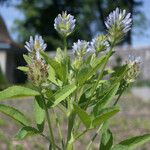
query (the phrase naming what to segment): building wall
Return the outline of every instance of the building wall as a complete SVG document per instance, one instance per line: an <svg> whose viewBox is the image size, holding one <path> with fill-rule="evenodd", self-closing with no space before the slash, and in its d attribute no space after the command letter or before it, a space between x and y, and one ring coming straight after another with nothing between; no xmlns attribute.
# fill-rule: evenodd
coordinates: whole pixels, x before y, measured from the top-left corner
<svg viewBox="0 0 150 150"><path fill-rule="evenodd" d="M0 65L1 69L4 74L6 73L6 61L7 57L6 56L6 52L4 51L0 51Z"/></svg>

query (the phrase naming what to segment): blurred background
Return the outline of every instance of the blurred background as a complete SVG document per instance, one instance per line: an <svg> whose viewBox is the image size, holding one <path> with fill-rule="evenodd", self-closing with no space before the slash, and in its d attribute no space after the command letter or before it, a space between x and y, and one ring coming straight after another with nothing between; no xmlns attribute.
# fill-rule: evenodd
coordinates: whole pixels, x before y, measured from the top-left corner
<svg viewBox="0 0 150 150"><path fill-rule="evenodd" d="M77 19L77 23L75 31L69 38L69 46L71 49L71 44L79 39L90 40L98 34L107 32L104 23L105 19L110 12L117 7L125 9L132 14L133 22L132 30L128 34L124 40L116 48L117 52L111 63L116 66L123 62L127 59L129 54L142 57L143 62L141 68L141 73L138 79L123 96L123 97L120 103L123 107L123 109L119 115L114 119L116 119L112 124L113 131L117 133L116 140L117 142L121 137L124 138L130 135L141 134L150 132L150 66L150 12L150 0L0 0L0 89L3 89L13 84L24 84L26 81L26 75L15 68L18 66L25 65L22 55L27 52L24 48L24 43L29 40L29 35L41 34L48 45L47 51L51 51L53 54L57 46L62 46L62 42L54 29L54 20L57 15L63 11L70 13ZM29 139L22 143L14 141L11 133L14 133L18 129L12 124L8 124L4 121L5 117L0 114L0 149L3 150L16 149L20 150L25 149L45 149L46 143L42 141L45 145L38 144L30 139ZM17 105L18 109L23 109L26 113L32 110L30 99L26 101L18 101L10 100L8 104ZM150 144L146 144L143 148L143 150L149 150ZM81 146L84 141L77 143L77 144L82 150ZM96 145L93 149L96 149Z"/></svg>

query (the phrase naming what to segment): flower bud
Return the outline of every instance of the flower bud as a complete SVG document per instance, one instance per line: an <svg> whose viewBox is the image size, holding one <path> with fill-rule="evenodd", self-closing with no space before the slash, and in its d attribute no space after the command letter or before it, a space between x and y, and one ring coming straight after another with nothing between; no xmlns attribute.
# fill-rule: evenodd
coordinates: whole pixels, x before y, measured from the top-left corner
<svg viewBox="0 0 150 150"><path fill-rule="evenodd" d="M69 14L66 13L68 12L62 12L62 14L60 14L55 18L54 23L54 27L61 36L66 37L70 35L73 31L75 27L75 22L77 21L73 18L75 17Z"/></svg>
<svg viewBox="0 0 150 150"><path fill-rule="evenodd" d="M140 71L141 58L139 57L135 58L135 57L130 55L129 58L128 62L127 60L127 64L129 68L129 71L128 69L127 73L124 78L124 79L127 83L131 83L134 82L138 75L139 75Z"/></svg>
<svg viewBox="0 0 150 150"><path fill-rule="evenodd" d="M83 40L79 40L75 43L74 43L72 47L73 49L74 54L80 57L83 57L87 52L91 50L89 47L89 42Z"/></svg>
<svg viewBox="0 0 150 150"><path fill-rule="evenodd" d="M91 45L91 49L97 53L102 52L100 51L104 51L109 48L109 44L106 38L107 37L103 35L99 35L97 36L92 40Z"/></svg>
<svg viewBox="0 0 150 150"><path fill-rule="evenodd" d="M48 77L48 67L43 60L36 59L38 60L33 60L33 63L29 64L28 65L29 70L28 71L27 73L29 81L30 81L34 84L38 86L46 82Z"/></svg>

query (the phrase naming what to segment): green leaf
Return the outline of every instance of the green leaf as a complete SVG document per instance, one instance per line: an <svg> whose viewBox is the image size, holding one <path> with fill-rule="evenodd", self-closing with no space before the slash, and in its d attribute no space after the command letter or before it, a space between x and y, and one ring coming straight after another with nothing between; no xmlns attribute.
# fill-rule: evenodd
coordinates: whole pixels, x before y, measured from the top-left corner
<svg viewBox="0 0 150 150"><path fill-rule="evenodd" d="M86 127L86 128L90 128L91 124L91 119L90 115L87 114L86 111L85 111L78 106L79 105L74 104L74 108L75 112L76 112L83 123Z"/></svg>
<svg viewBox="0 0 150 150"><path fill-rule="evenodd" d="M39 133L39 131L38 130L34 128L29 126L24 126L26 127L21 128L15 136L15 137L17 140L21 140L27 137L28 136L34 135Z"/></svg>
<svg viewBox="0 0 150 150"><path fill-rule="evenodd" d="M75 84L70 84L72 85L67 85L63 87L61 87L63 88L59 90L53 95L55 96L53 96L55 100L53 105L51 106L54 107L59 104L59 103L65 99L77 89L75 88L77 88Z"/></svg>
<svg viewBox="0 0 150 150"><path fill-rule="evenodd" d="M24 66L20 66L16 68L21 71L26 72L30 69L29 68Z"/></svg>
<svg viewBox="0 0 150 150"><path fill-rule="evenodd" d="M0 100L5 100L11 98L23 97L28 96L34 96L39 95L39 92L36 91L29 88L18 86L14 86L10 87L0 92Z"/></svg>
<svg viewBox="0 0 150 150"><path fill-rule="evenodd" d="M43 101L40 96L36 96L34 102L34 113L37 126L41 132L42 131L43 131L45 117L45 113Z"/></svg>
<svg viewBox="0 0 150 150"><path fill-rule="evenodd" d="M114 147L110 149L113 150L134 150L132 149L127 149L127 147L122 145L117 145Z"/></svg>
<svg viewBox="0 0 150 150"><path fill-rule="evenodd" d="M150 141L150 134L145 134L145 135L133 137L125 140L114 146L111 150L133 150L137 148L139 148L139 146L143 145L145 143Z"/></svg>
<svg viewBox="0 0 150 150"><path fill-rule="evenodd" d="M103 122L107 120L113 116L117 113L119 112L119 108L115 106L114 107L106 108L102 110L101 111L99 116L94 117L93 121L92 122L92 127L95 127L102 124Z"/></svg>
<svg viewBox="0 0 150 150"><path fill-rule="evenodd" d="M139 148L139 146L143 145L145 143L150 141L150 134L146 134L144 135L138 136L127 139L114 146L111 150L132 150L138 148ZM121 149L122 148L124 149Z"/></svg>
<svg viewBox="0 0 150 150"><path fill-rule="evenodd" d="M102 98L102 99L99 100L93 109L93 111L96 117L97 114L99 114L100 109L104 107L104 106L110 102L117 92L117 91L119 87L120 83L116 83L110 87L106 93L105 92Z"/></svg>
<svg viewBox="0 0 150 150"><path fill-rule="evenodd" d="M100 58L95 60L92 65L93 66L87 66L87 65L79 70L78 74L77 75L77 83L80 85L84 84L84 82L85 82L92 76L96 73L96 72L102 65L105 61L106 56L104 56L100 57Z"/></svg>
<svg viewBox="0 0 150 150"><path fill-rule="evenodd" d="M106 131L102 133L101 139L101 143L99 149L100 150L110 150L113 144L113 137L112 133L108 128Z"/></svg>
<svg viewBox="0 0 150 150"><path fill-rule="evenodd" d="M12 107L1 104L0 105L0 112L1 112L9 116L10 117L23 125L29 125L29 123L27 119L24 115L23 113L22 113L18 110Z"/></svg>
<svg viewBox="0 0 150 150"><path fill-rule="evenodd" d="M49 65L49 70L48 68L49 74L48 79L53 83L58 86L62 86L62 82L58 79L56 79L56 74L54 69L50 66Z"/></svg>
<svg viewBox="0 0 150 150"><path fill-rule="evenodd" d="M28 57L30 56L24 54L23 57L25 60L27 64L31 64L33 62L31 58L32 57Z"/></svg>
<svg viewBox="0 0 150 150"><path fill-rule="evenodd" d="M53 59L48 56L45 52L41 51L40 53L48 64L53 68L58 78L63 81L65 77L63 76L66 76L64 67L61 65L62 64Z"/></svg>

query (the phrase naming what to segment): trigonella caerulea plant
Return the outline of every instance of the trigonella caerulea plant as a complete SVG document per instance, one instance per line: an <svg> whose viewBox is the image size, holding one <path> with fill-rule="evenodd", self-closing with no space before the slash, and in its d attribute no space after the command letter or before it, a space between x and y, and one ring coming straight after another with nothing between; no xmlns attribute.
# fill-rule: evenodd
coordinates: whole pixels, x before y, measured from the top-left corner
<svg viewBox="0 0 150 150"><path fill-rule="evenodd" d="M26 138L25 137L39 134L49 142L49 150L77 150L75 142L85 137L87 133L91 131L95 132L94 136L90 137L90 141L84 141L88 143L79 149L91 150L96 137L99 137L99 150L126 150L137 149L142 144L150 140L150 134L141 135L126 139L120 139L122 142L113 144L113 135L109 127L110 119L119 112L118 102L122 94L129 85L136 79L139 74L140 70L141 59L130 56L129 57L125 64L111 71L107 71L107 64L110 58L114 53L114 47L127 33L131 28L131 14L117 8L107 18L105 22L107 30L106 35L98 35L89 42L83 40L79 40L72 45L73 56L70 58L67 52L67 37L75 30L75 20L73 16L64 12L56 17L54 24L55 29L64 41L64 47L60 48L57 48L56 55L54 58L48 56L45 52L46 46L47 46L41 36L30 37L29 42L26 42L25 48L29 51L28 55L24 55L27 66L18 67L20 70L25 72L28 76L29 81L31 85L27 87L17 86L13 86L0 92L0 99L8 99L16 97L33 96L34 98L34 118L36 125L30 122L25 115L15 108L2 104L0 104L0 111L5 114L11 117L21 124L22 127L15 136L18 140ZM65 118L65 122L67 126L67 132L62 132L62 118Z"/></svg>

